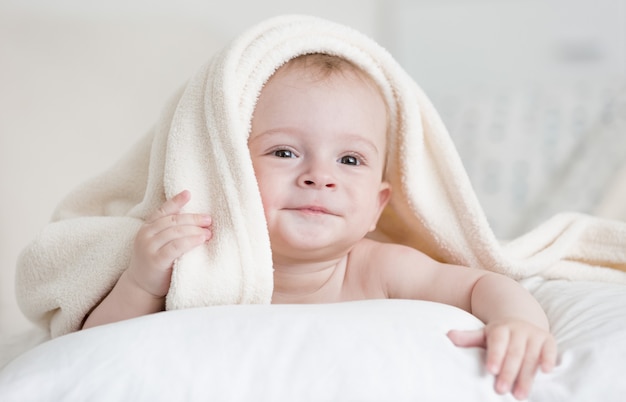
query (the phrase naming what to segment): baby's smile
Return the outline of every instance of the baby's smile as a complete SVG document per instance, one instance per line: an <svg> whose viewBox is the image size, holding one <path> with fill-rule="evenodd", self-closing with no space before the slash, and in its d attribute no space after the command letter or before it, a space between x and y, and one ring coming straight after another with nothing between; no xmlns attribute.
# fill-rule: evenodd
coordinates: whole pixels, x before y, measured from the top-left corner
<svg viewBox="0 0 626 402"><path fill-rule="evenodd" d="M323 207L317 206L300 206L302 207L288 208L287 209L287 210L296 211L306 215L338 215L334 213Z"/></svg>

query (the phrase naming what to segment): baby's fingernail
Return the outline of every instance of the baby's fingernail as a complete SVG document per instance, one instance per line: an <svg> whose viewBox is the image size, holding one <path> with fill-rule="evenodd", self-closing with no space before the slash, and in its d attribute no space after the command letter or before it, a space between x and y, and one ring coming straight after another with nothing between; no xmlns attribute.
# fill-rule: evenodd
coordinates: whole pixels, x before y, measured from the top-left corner
<svg viewBox="0 0 626 402"><path fill-rule="evenodd" d="M499 381L496 386L496 389L498 393L503 394L507 393L509 391L509 387L507 383L502 381Z"/></svg>
<svg viewBox="0 0 626 402"><path fill-rule="evenodd" d="M513 394L516 399L521 400L526 399L528 396L527 392L523 390L517 389L516 389Z"/></svg>
<svg viewBox="0 0 626 402"><path fill-rule="evenodd" d="M492 364L494 363L490 364L489 364L487 368L490 373L496 375L499 373L499 366L496 364Z"/></svg>

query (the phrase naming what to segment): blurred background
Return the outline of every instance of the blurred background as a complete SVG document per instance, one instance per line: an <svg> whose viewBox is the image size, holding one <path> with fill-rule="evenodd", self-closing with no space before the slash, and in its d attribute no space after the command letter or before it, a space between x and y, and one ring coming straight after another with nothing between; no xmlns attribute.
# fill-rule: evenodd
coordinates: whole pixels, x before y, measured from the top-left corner
<svg viewBox="0 0 626 402"><path fill-rule="evenodd" d="M95 2L74 0L0 0L0 234L0 337L16 333L29 326L19 311L14 296L14 268L18 254L46 223L61 198L82 181L106 169L155 123L166 100L215 52L247 27L268 17L288 13L312 14L349 25L367 34L387 48L425 90L441 114L457 146L479 198L496 234L504 240L520 235L558 211L572 210L621 219L626 218L626 0L266 0L262 2L250 0L148 0Z"/></svg>

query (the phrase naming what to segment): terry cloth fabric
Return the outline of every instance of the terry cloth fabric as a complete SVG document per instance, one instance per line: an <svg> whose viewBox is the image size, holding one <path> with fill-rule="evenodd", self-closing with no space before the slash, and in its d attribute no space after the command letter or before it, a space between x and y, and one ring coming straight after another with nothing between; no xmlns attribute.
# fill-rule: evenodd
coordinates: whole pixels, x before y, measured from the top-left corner
<svg viewBox="0 0 626 402"><path fill-rule="evenodd" d="M482 268L518 278L540 275L555 278L593 279L626 282L626 236L626 224L576 214L559 215L532 232L506 245L498 241L491 230L454 146L438 114L417 85L383 48L355 30L321 19L304 16L284 16L265 21L242 34L209 61L168 104L154 129L111 169L76 189L59 205L51 222L20 256L17 275L17 297L22 310L32 320L49 329L53 337L77 330L86 315L108 293L128 264L134 237L143 220L167 199L187 188L193 196L183 212L211 213L215 238L175 261L166 309L237 303L271 303L273 283L272 257L262 206L247 146L252 114L261 89L275 70L289 60L305 53L325 53L344 57L368 72L379 85L390 107L392 132L389 148L387 177L393 187L393 196L372 237L411 245L438 260Z"/></svg>

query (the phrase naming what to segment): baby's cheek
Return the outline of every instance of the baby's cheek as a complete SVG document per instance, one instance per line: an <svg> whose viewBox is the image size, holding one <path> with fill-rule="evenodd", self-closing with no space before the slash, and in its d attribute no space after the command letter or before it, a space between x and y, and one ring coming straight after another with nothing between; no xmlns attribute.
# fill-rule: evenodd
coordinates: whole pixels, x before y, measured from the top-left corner
<svg viewBox="0 0 626 402"><path fill-rule="evenodd" d="M261 200L265 218L267 222L271 222L276 216L280 208L279 202L276 196L275 191L273 192L269 189L265 189L269 191L261 191Z"/></svg>

